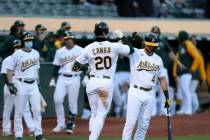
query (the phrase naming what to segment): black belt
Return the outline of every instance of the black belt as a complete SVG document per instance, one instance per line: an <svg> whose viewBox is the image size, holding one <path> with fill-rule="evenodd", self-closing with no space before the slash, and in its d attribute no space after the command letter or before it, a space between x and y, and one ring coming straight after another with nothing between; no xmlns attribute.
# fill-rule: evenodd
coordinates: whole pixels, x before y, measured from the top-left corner
<svg viewBox="0 0 210 140"><path fill-rule="evenodd" d="M111 79L110 76L102 76L101 78L108 79ZM98 77L94 75L90 75L89 77L92 77L99 78L101 77Z"/></svg>
<svg viewBox="0 0 210 140"><path fill-rule="evenodd" d="M18 79L18 80L25 83L29 84L33 84L36 80L25 80L21 78Z"/></svg>
<svg viewBox="0 0 210 140"><path fill-rule="evenodd" d="M58 74L63 76L66 77L70 77L79 76L79 74L72 74L74 75L70 74Z"/></svg>
<svg viewBox="0 0 210 140"><path fill-rule="evenodd" d="M149 88L140 87L136 85L132 86L137 89L139 89L145 91L151 91L153 89L151 88L153 87Z"/></svg>

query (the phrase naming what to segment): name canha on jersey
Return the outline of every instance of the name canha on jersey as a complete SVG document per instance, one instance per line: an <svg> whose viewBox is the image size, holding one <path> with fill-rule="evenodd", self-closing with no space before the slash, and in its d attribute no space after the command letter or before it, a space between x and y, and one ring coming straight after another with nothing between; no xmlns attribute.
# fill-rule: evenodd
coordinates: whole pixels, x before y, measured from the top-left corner
<svg viewBox="0 0 210 140"><path fill-rule="evenodd" d="M89 63L90 69L91 69L90 74L91 75L95 75L96 77L107 76L113 78L116 70L116 64L119 54L124 55L128 55L130 51L130 50L129 46L117 43L112 43L108 41L104 41L100 42L94 42L85 47L85 48L80 56L76 59L79 63L84 64Z"/></svg>

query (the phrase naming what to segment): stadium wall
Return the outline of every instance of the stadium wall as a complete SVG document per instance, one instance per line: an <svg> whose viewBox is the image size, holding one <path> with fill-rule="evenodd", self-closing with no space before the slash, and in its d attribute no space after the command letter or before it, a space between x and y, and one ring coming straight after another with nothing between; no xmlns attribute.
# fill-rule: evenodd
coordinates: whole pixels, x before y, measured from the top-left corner
<svg viewBox="0 0 210 140"><path fill-rule="evenodd" d="M60 25L63 21L67 21L71 22L73 28L71 29L75 32L92 32L94 28L95 23L102 20L108 23L110 27L110 31L117 30L115 29L120 29L125 32L131 32L135 31L140 32L148 32L152 26L156 25L160 26L162 32L167 33L172 33L176 34L179 30L186 30L190 33L203 34L210 34L209 30L207 30L210 26L210 20L205 20L183 19L166 19L144 18L88 18L73 18L75 17L69 18L64 18L36 17L6 17L0 16L0 30L9 30L11 25L13 24L15 20L19 19L24 21L26 24L26 29L29 30L34 30L34 28L38 23L45 25L48 29L48 31L55 31L60 28Z"/></svg>

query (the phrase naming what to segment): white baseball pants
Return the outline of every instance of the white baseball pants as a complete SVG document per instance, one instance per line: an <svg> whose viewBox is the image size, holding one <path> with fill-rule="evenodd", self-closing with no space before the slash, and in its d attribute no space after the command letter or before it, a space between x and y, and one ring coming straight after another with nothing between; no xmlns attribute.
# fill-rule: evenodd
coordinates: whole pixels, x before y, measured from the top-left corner
<svg viewBox="0 0 210 140"><path fill-rule="evenodd" d="M153 91L145 91L138 89L134 88L131 86L128 93L128 102L127 111L126 122L124 127L122 136L122 140L131 140L133 130L138 119L137 129L135 135L135 139L138 140L144 140L149 124L151 118L153 106L154 97L155 96L151 95L156 93L152 90Z"/></svg>
<svg viewBox="0 0 210 140"><path fill-rule="evenodd" d="M15 98L15 95L11 95L7 86L8 85L4 85L4 104L3 113L2 128L2 132L6 133L11 132L11 121L10 119L13 108L15 101L14 102ZM23 113L23 117L25 121L27 128L28 126L29 132L33 132L35 129L34 123L32 117L30 110L29 102L27 102Z"/></svg>
<svg viewBox="0 0 210 140"><path fill-rule="evenodd" d="M23 135L22 117L24 112L25 107L28 101L30 102L31 107L33 115L33 120L35 127L35 128L34 132L35 136L42 135L43 131L42 132L41 121L42 117L41 116L41 100L39 91L38 87L37 82L35 82L31 84L26 83L16 80L15 82L15 86L16 86L18 91L16 96L15 97L15 137L22 137Z"/></svg>
<svg viewBox="0 0 210 140"><path fill-rule="evenodd" d="M60 75L57 81L55 90L54 97L55 108L57 120L57 126L65 126L65 114L63 105L64 99L67 94L68 97L68 101L69 109L73 114L77 114L77 105L79 92L80 86L80 76L66 77Z"/></svg>
<svg viewBox="0 0 210 140"><path fill-rule="evenodd" d="M179 83L178 88L179 86L181 90L180 91L182 95L181 94L182 99L182 103L180 109L179 114L184 114L191 115L192 113L192 97L190 88L191 78L192 80L192 75L188 73L187 73L185 74L184 74L180 76L179 76L178 80L179 78L178 85Z"/></svg>
<svg viewBox="0 0 210 140"><path fill-rule="evenodd" d="M113 93L113 82L111 79L95 78L90 78L90 79L87 84L86 90L90 106L91 110L91 116L89 122L89 132L90 130L89 140L97 140L100 134L104 124L105 119L109 111L111 104ZM102 99L100 98L98 93L99 93L100 90L106 91L107 92L106 105L108 106L106 106L102 103Z"/></svg>
<svg viewBox="0 0 210 140"><path fill-rule="evenodd" d="M114 82L114 87L113 100L115 104L115 108L114 111L116 115L119 115L120 113L123 101L121 100L123 100L122 97L119 87L123 82L129 83L130 79L130 72L116 72Z"/></svg>
<svg viewBox="0 0 210 140"><path fill-rule="evenodd" d="M190 85L191 92L192 104L192 113L196 113L196 112L199 108L199 102L198 97L196 91L198 84L198 80L192 79Z"/></svg>

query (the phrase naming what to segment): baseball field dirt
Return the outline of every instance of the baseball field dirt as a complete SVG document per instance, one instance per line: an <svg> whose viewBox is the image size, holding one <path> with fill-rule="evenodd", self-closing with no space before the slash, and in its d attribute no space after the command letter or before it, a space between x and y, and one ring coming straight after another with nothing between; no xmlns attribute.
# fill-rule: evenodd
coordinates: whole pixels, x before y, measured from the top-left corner
<svg viewBox="0 0 210 140"><path fill-rule="evenodd" d="M190 116L178 115L173 116L172 119L172 126L173 136L176 138L173 140L209 140L210 138L210 112L206 113L202 113ZM65 133L65 131L58 134L52 133L51 131L56 124L56 120L54 119L46 119L46 117L43 121L44 134L47 139L48 140L57 140L55 139L62 140L87 140L88 138L88 120L85 120L77 119L75 133L71 136ZM101 136L102 138L99 140L120 140L125 120L124 118L108 118L105 123ZM153 117L151 121L147 136L147 140L167 140L166 135L167 137L167 122L166 117ZM9 140L15 139L11 137L10 138L0 137L0 139ZM28 136L27 129L26 129L25 135ZM30 140L32 138L26 138L26 140ZM0 131L2 131L1 128Z"/></svg>

